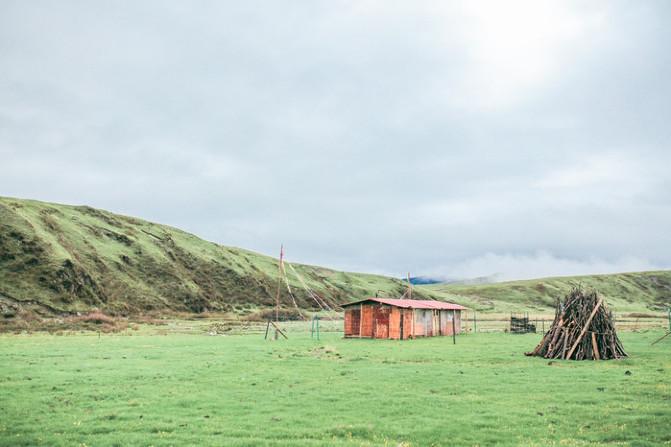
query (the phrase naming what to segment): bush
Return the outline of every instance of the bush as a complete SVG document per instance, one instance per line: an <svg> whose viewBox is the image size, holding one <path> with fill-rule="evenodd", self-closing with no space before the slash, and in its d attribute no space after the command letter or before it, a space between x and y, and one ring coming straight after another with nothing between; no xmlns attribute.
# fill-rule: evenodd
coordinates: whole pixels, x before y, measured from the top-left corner
<svg viewBox="0 0 671 447"><path fill-rule="evenodd" d="M279 310L279 321L296 321L305 320L306 318L302 312L297 309L290 309L283 308ZM276 313L275 309L265 309L248 315L244 318L248 321L265 321L272 320L274 321L276 317Z"/></svg>
<svg viewBox="0 0 671 447"><path fill-rule="evenodd" d="M93 323L99 325L106 324L110 325L114 325L118 322L114 318L105 314L98 310L95 310L87 314L74 317L70 320L74 323Z"/></svg>

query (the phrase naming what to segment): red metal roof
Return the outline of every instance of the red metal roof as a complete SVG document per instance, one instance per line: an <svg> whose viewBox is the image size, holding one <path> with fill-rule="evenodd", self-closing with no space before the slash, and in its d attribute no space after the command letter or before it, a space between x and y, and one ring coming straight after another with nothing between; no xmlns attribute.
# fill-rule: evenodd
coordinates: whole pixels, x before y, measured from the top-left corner
<svg viewBox="0 0 671 447"><path fill-rule="evenodd" d="M397 307L406 308L429 309L456 310L464 310L468 308L457 304L440 301L432 300L399 299L372 297L345 304L342 307L362 303L368 301L372 301Z"/></svg>

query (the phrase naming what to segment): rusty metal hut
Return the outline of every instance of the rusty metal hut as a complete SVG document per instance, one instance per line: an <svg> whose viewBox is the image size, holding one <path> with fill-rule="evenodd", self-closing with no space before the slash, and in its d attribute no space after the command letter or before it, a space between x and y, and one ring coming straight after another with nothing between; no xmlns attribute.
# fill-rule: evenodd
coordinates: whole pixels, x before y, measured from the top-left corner
<svg viewBox="0 0 671 447"><path fill-rule="evenodd" d="M345 314L344 323L344 337L352 338L404 339L429 336L453 335L453 328L457 334L461 332L461 312L467 308L456 304L431 300L397 299L375 297L353 302L343 305Z"/></svg>

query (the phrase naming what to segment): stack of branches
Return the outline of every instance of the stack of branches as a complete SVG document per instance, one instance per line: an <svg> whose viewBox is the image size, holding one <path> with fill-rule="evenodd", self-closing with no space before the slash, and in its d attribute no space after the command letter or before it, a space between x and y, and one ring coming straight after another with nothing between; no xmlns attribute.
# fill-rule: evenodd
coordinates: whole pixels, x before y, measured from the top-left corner
<svg viewBox="0 0 671 447"><path fill-rule="evenodd" d="M535 349L525 354L529 356L538 356L550 359L595 360L617 359L627 357L615 330L612 313L607 309L604 300L594 291L584 291L580 288L573 288L562 303L558 301L555 318L549 330Z"/></svg>

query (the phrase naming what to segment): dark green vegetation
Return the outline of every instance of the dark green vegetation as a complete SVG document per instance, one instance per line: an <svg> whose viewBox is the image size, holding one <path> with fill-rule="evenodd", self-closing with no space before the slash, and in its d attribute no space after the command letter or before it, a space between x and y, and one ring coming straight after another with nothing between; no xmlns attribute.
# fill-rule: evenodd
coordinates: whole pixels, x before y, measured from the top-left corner
<svg viewBox="0 0 671 447"><path fill-rule="evenodd" d="M671 343L649 344L663 332L620 333L630 359L598 362L550 361L521 354L536 345L541 335L478 334L458 336L456 347L445 337L403 341L342 339L340 333L323 334L322 342L312 341L308 335L292 333L288 341L265 342L261 334L221 337L194 335L83 335L57 336L44 335L0 335L0 446L140 445L333 446L525 445L530 446L654 446L671 444Z"/></svg>
<svg viewBox="0 0 671 447"><path fill-rule="evenodd" d="M147 312L231 312L237 314L248 314L274 304L278 265L276 259L245 250L218 245L174 228L83 206L72 206L0 197L0 313L3 321L26 319L28 315L64 315L98 308L107 313L123 315ZM483 285L431 285L414 287L415 298L432 298L460 303L478 311L506 312L510 310L552 312L555 299L567 293L573 285L593 286L604 295L611 308L618 312L638 312L659 311L671 303L671 271L566 278L558 278ZM406 289L402 281L384 276L341 272L314 266L294 265L309 287L321 295L332 306L379 293L398 298ZM288 274L298 307L313 310L316 306L290 268ZM295 307L283 287L282 303L288 311Z"/></svg>

